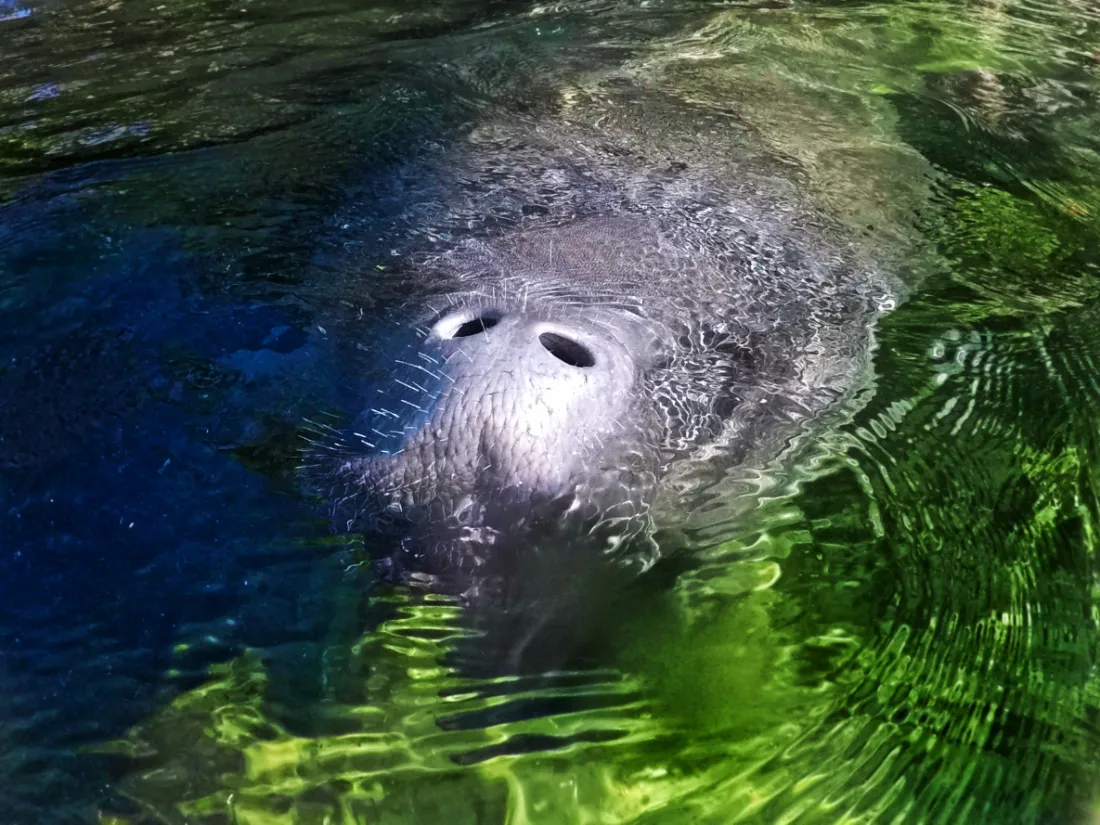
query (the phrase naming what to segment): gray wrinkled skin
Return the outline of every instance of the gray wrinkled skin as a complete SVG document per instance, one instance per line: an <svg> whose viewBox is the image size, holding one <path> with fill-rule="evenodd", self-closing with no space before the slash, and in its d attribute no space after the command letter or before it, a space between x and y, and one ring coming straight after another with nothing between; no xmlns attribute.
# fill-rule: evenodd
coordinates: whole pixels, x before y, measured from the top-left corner
<svg viewBox="0 0 1100 825"><path fill-rule="evenodd" d="M352 425L316 455L314 471L350 526L384 516L416 525L447 553L483 551L503 538L543 531L556 536L589 536L597 546L651 558L654 520L675 518L691 506L693 493L732 467L775 455L829 412L845 405L864 379L875 317L898 296L898 285L871 267L838 227L801 199L798 166L766 154L734 115L706 110L619 83L608 83L595 94L574 94L554 112L536 117L505 116L470 129L449 144L430 147L369 195L378 205L393 204L391 270L408 291L408 299L392 319L393 328L360 343L370 380Z"/></svg>

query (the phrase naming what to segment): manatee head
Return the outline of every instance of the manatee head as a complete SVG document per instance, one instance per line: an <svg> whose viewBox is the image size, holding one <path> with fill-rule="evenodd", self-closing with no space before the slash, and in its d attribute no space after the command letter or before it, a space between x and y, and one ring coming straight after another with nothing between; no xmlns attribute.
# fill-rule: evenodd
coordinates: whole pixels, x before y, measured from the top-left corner
<svg viewBox="0 0 1100 825"><path fill-rule="evenodd" d="M342 406L349 425L322 439L311 470L341 525L379 527L395 522L449 557L510 545L520 552L547 547L642 561L655 559L654 533L707 508L729 469L789 460L867 386L875 319L898 294L895 279L870 263L878 258L803 196L797 168L753 147L726 119L646 95L643 102L609 87L607 97L545 117L497 119L412 161L371 189L367 209L392 205L392 217L366 224L381 241L373 255L390 254L384 284L399 284L405 295L388 319L343 325L341 336L356 346L350 363L358 390Z"/></svg>
<svg viewBox="0 0 1100 825"><path fill-rule="evenodd" d="M361 344L363 381L353 420L318 464L329 469L329 493L354 523L362 518L416 525L452 550L461 536L482 549L506 539L531 547L530 535L584 537L586 546L612 550L651 536L653 503L684 479L684 467L734 463L776 435L777 422L794 428L837 397L850 378L829 352L829 324L865 327L867 305L843 262L809 260L784 247L704 222L667 221L646 214L621 214L452 243L443 251L409 259L406 283L434 286L411 296L396 321ZM847 357L861 348L849 341Z"/></svg>

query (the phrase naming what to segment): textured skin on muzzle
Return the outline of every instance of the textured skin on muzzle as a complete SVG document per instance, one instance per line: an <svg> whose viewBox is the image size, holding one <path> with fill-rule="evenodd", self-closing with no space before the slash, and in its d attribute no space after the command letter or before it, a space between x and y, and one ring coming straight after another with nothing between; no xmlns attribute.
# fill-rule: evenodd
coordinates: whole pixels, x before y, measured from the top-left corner
<svg viewBox="0 0 1100 825"><path fill-rule="evenodd" d="M438 392L416 399L418 408L402 424L403 442L399 456L361 462L362 483L389 494L391 503L410 511L434 498L447 510L458 510L467 496L494 496L508 490L535 498L560 496L600 452L613 444L617 434L644 412L636 401L642 375L625 346L606 331L585 327L585 334L576 336L594 354L595 365L581 368L560 361L539 342L540 333L574 326L532 313L507 313L489 330L467 337L444 340L430 335L418 353L419 362L435 361L434 368L443 375Z"/></svg>
<svg viewBox="0 0 1100 825"><path fill-rule="evenodd" d="M370 441L376 455L350 460L343 469L353 475L352 488L375 490L387 511L417 521L467 514L469 520L488 503L519 505L511 517L521 519L538 511L538 505L617 518L636 516L652 493L658 466L657 451L639 444L658 444L662 424L645 395L646 375L658 356L657 340L669 333L662 325L580 293L556 296L530 288L523 293L451 294L452 304L422 328L422 338L398 358L400 378L375 389L370 405L353 429ZM481 269L486 280L551 283L582 261L591 274L611 271L623 252L599 230L587 238L596 245L536 250L527 242L502 256L474 243L450 255L450 266ZM555 339L577 345L587 358L582 365L555 355ZM485 316L492 326L457 338L446 334L465 322L476 323ZM527 267L543 265L554 277L540 277ZM549 244L568 239L556 233L543 239Z"/></svg>

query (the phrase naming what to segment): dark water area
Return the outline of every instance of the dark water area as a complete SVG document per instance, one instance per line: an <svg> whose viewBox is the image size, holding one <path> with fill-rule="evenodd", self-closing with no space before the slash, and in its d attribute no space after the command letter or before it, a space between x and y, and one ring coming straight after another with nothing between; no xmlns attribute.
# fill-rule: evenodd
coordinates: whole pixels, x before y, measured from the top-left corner
<svg viewBox="0 0 1100 825"><path fill-rule="evenodd" d="M103 2L0 0L0 823L702 822L869 823L1090 823L1100 821L1100 681L1096 672L1100 357L1100 8L1081 0L955 3L449 2L445 3ZM377 239L397 218L401 190L391 182L412 156L489 113L530 112L543 97L570 103L615 73L653 81L756 135L804 179L813 198L911 275L908 295L879 323L872 378L851 417L814 436L798 466L743 467L675 536L662 537L662 561L644 574L579 586L566 570L542 583L542 599L564 604L530 641L502 618L384 576L393 537L337 531L299 481L300 450L312 422L346 406L355 336L379 336L378 314L404 294Z"/></svg>

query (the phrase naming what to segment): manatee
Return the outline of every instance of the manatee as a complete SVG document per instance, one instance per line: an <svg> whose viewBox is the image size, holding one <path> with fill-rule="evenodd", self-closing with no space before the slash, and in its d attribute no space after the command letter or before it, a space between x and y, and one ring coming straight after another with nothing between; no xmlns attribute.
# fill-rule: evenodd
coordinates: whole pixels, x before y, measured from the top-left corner
<svg viewBox="0 0 1100 825"><path fill-rule="evenodd" d="M656 557L655 529L684 517L731 468L767 462L797 446L853 405L867 385L876 319L902 296L902 283L868 243L806 195L798 163L771 150L735 113L693 104L642 84L615 79L559 95L554 104L477 118L444 140L426 141L378 178L360 201L378 214L361 222L386 258L359 262L401 294L380 326L345 324L341 334L353 337L359 388L343 426L321 426L308 468L343 524L374 529L395 525L418 539L418 553L452 565L508 547L519 553L566 546L647 564Z"/></svg>

